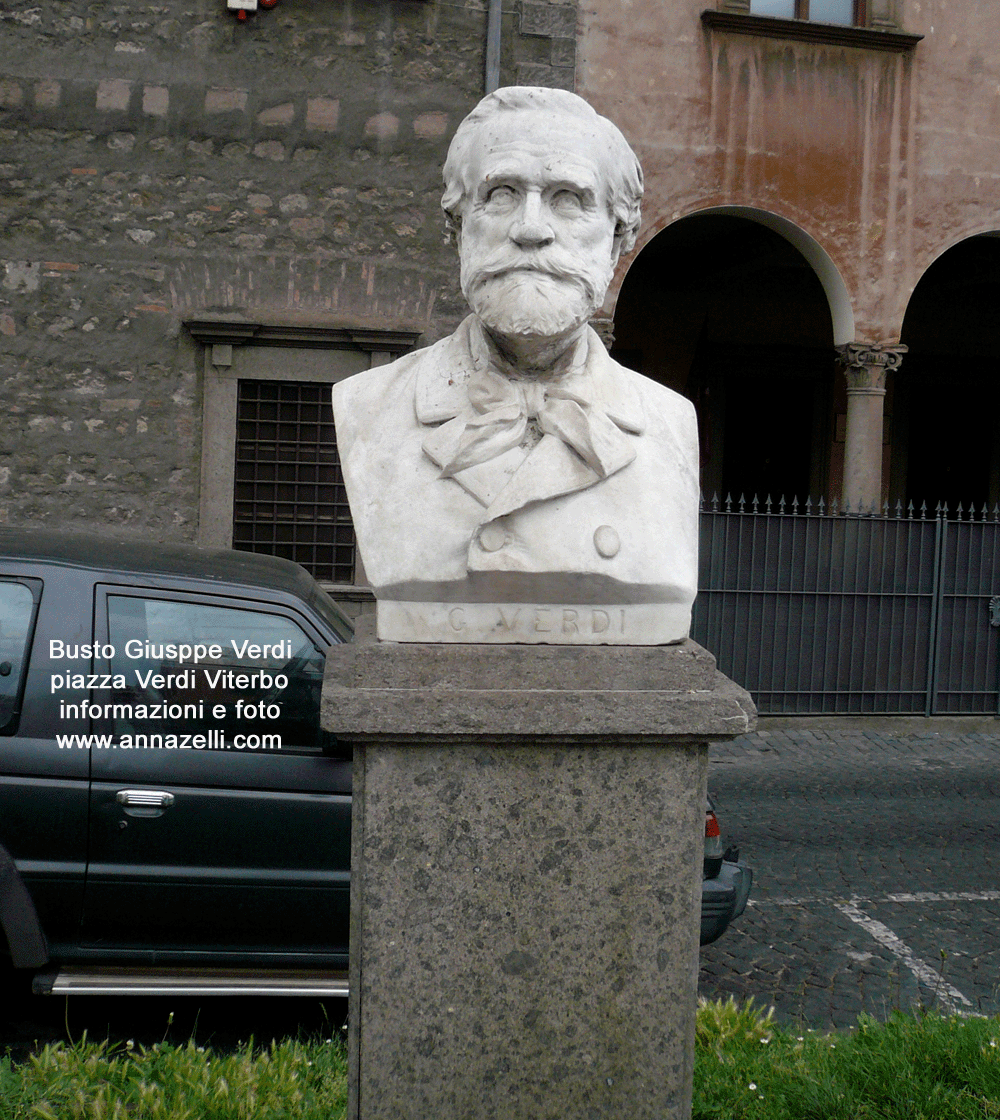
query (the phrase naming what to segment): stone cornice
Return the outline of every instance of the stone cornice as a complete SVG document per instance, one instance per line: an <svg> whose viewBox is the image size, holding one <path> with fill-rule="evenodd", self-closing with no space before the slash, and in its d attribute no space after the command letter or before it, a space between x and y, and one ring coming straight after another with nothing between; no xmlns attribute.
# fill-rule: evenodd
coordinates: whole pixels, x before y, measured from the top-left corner
<svg viewBox="0 0 1000 1120"><path fill-rule="evenodd" d="M836 347L838 359L844 370L849 393L885 393L886 372L898 369L904 356L908 351L908 347L901 344L880 344L860 342L850 342Z"/></svg>
<svg viewBox="0 0 1000 1120"><path fill-rule="evenodd" d="M256 345L332 349L346 349L385 352L397 354L410 350L421 336L419 331L384 330L343 327L268 324L227 316L206 316L186 320L185 325L195 339L205 345L244 345L250 343Z"/></svg>
<svg viewBox="0 0 1000 1120"><path fill-rule="evenodd" d="M899 31L825 24L806 20L789 19L710 9L701 12L702 23L715 30L772 38L779 38L901 53L913 50L924 36Z"/></svg>

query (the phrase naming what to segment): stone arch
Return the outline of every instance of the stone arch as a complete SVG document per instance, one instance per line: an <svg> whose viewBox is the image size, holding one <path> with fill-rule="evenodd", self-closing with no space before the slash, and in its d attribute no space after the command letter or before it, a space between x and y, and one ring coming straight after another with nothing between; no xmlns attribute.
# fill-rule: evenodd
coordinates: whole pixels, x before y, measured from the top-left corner
<svg viewBox="0 0 1000 1120"><path fill-rule="evenodd" d="M741 205L713 205L695 209L678 216L646 237L629 263L629 269L647 244L677 222L695 216L710 215L733 216L755 222L777 233L795 247L815 272L824 290L829 304L835 345L839 345L855 340L855 322L853 302L845 282L836 264L820 243L796 223L781 215L756 207ZM628 271L620 276L615 296L616 302Z"/></svg>
<svg viewBox="0 0 1000 1120"><path fill-rule="evenodd" d="M909 349L897 375L892 420L892 457L889 488L890 498L935 506L945 501L953 511L958 505L993 508L1000 500L1000 440L995 419L1000 407L1000 229L984 229L949 244L932 258L909 293L902 321L901 340Z"/></svg>
<svg viewBox="0 0 1000 1120"><path fill-rule="evenodd" d="M788 219L746 206L711 206L677 218L648 238L630 262L615 299L613 353L620 361L690 397L698 409L702 440L702 487L709 497L712 493L793 499L838 493L843 469L843 442L837 443L837 394L843 395L842 378L836 378L834 345L854 339L853 305L839 270L821 245Z"/></svg>

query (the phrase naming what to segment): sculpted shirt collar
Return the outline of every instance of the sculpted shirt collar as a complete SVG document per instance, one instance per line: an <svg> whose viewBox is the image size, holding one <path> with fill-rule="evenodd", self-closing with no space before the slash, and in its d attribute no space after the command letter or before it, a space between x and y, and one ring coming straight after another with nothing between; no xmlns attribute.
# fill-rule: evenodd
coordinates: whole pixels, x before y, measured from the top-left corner
<svg viewBox="0 0 1000 1120"><path fill-rule="evenodd" d="M627 466L636 456L632 437L641 435L646 425L641 396L611 360L596 334L588 328L578 358L566 373L542 384L551 391L553 401L580 401L591 423L595 455L583 457L571 448L573 440L550 433L554 426L541 424L546 433L534 447L511 447L496 456L447 473L485 507L484 523L533 502L583 489ZM506 385L524 387L532 397L537 382L507 376L494 358L476 316L469 316L436 353L436 361L422 363L417 374L415 396L416 419L428 428L422 445L426 454L441 469L453 462L469 425L483 419L470 402L469 385L495 384L502 394Z"/></svg>
<svg viewBox="0 0 1000 1120"><path fill-rule="evenodd" d="M473 371L491 366L491 353L482 328L475 315L469 315L446 342L441 352L441 361L433 367L428 363L421 368L417 377L415 404L417 418L421 424L438 424L458 416L468 405L467 383ZM639 436L645 430L645 415L641 397L630 382L620 374L611 361L596 332L588 328L585 338L586 354L557 383L588 401L592 407L603 412L622 430Z"/></svg>

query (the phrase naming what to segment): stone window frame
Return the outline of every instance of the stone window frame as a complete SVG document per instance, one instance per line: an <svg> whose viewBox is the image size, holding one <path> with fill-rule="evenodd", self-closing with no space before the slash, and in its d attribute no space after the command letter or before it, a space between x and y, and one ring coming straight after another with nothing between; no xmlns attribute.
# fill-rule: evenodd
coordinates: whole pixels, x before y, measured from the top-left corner
<svg viewBox="0 0 1000 1120"><path fill-rule="evenodd" d="M808 0L795 0L797 15L794 19L752 14L750 10L751 0L718 0L717 8L702 11L701 21L709 29L734 33L881 50L899 53L913 50L923 36L904 32L900 25L900 0L855 0L855 26L847 26L812 22L808 17Z"/></svg>
<svg viewBox="0 0 1000 1120"><path fill-rule="evenodd" d="M348 351L368 356L368 369L386 364L412 349L422 335L420 331L356 329L348 327L296 326L266 323L242 318L202 316L184 321L191 336L203 346L202 443L198 532L196 541L201 547L232 548L234 510L238 380L319 382L333 385L338 377L321 376L311 371L292 368L282 372L243 370L238 377L233 364L233 347L286 347ZM356 565L355 584L322 584L338 598L366 600L371 597L360 562Z"/></svg>

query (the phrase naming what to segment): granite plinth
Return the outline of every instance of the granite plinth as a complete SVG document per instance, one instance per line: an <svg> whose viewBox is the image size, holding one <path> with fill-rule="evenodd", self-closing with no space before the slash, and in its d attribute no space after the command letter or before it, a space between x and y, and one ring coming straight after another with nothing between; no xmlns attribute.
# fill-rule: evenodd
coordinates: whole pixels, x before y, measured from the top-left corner
<svg viewBox="0 0 1000 1120"><path fill-rule="evenodd" d="M748 696L717 673L712 657L692 643L666 648L469 647L363 643L331 651L324 691L324 725L356 744L351 898L350 1119L359 1120L685 1120L690 1114L708 738L738 735L754 723Z"/></svg>

